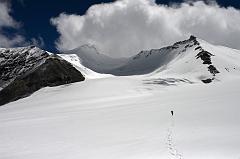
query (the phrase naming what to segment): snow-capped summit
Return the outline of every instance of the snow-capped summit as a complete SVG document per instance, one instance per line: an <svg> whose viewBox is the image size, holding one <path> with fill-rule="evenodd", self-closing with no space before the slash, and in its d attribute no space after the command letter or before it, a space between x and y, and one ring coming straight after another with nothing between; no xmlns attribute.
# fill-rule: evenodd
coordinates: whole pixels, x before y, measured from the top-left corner
<svg viewBox="0 0 240 159"><path fill-rule="evenodd" d="M179 47L172 50L169 54L175 54L175 58L165 65L155 70L152 74L164 76L178 76L198 81L199 79L205 83L209 83L215 80L222 80L236 76L240 77L240 65L238 61L240 60L240 51L221 46L216 46L198 38L191 36L188 40L173 44L173 47Z"/></svg>
<svg viewBox="0 0 240 159"><path fill-rule="evenodd" d="M240 60L240 51L220 46L216 46L209 43L203 40L199 39L194 36L190 36L190 38L186 40L174 43L173 45L159 49L154 49L146 51L142 51L135 56L131 57L126 65L122 67L115 70L115 74L124 75L142 74L146 74L150 73L152 76L167 77L180 77L190 79L196 81L200 80L205 83L211 83L214 79L219 80L230 77L235 76L240 76L240 65L238 61Z"/></svg>
<svg viewBox="0 0 240 159"><path fill-rule="evenodd" d="M168 67L173 64L177 61L179 60L183 62L185 57L186 59L186 55L192 55L193 57L191 60L194 61L197 59L194 56L197 54L194 52L194 47L198 47L200 45L196 37L192 36L188 39L183 41L177 42L170 46L164 47L160 49L155 49L143 51L132 57L128 60L127 64L120 68L116 69L117 74L124 75L130 75L147 74L151 73L155 71L160 72L167 70L171 67Z"/></svg>

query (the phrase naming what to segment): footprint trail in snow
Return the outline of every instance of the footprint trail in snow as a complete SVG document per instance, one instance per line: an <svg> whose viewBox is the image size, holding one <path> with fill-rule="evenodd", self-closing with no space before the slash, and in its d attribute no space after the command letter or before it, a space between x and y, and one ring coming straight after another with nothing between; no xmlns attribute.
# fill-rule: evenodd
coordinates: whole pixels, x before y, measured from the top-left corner
<svg viewBox="0 0 240 159"><path fill-rule="evenodd" d="M183 159L183 157L181 153L177 150L176 144L175 144L173 139L174 127L174 119L172 116L170 127L168 128L167 135L167 147L172 159Z"/></svg>

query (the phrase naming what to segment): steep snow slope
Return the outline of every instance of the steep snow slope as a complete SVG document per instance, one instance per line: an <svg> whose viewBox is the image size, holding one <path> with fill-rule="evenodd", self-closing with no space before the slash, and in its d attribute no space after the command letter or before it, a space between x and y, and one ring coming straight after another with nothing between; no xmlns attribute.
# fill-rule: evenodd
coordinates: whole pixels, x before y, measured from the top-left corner
<svg viewBox="0 0 240 159"><path fill-rule="evenodd" d="M240 145L240 138L239 134L240 128L239 104L240 100L239 96L240 92L240 79L228 80L207 85L199 84L184 85L179 83L175 86L167 86L150 83L146 84L140 76L133 77L115 77L93 80L62 86L42 89L31 96L6 105L0 108L0 159L78 159L82 158L87 159L161 159L169 158L178 159L238 159L240 155L239 149ZM174 116L172 117L170 111L174 110Z"/></svg>
<svg viewBox="0 0 240 159"><path fill-rule="evenodd" d="M228 78L232 78L235 76L240 76L240 51L220 46L215 46L193 36L192 36L187 40L181 41L174 44L170 46L159 49L155 49L147 51L142 51L138 54L128 59L113 59L106 56L98 53L96 49L87 45L71 51L66 54L75 53L80 58L74 64L79 66L80 70L84 72L85 69L86 74L93 74L92 70L96 73L96 72L100 73L111 74L119 76L139 75L143 75L152 76L152 78L157 78L161 77L168 78L174 77L178 78L182 78L190 80L194 82L202 81L205 83L209 83L215 80L222 80ZM69 55L59 55L63 57L65 56L71 56Z"/></svg>
<svg viewBox="0 0 240 159"><path fill-rule="evenodd" d="M153 76L172 77L179 77L177 78L183 77L195 81L201 80L207 83L213 80L225 80L229 78L240 77L240 51L220 46L215 46L197 38L198 45L186 44L185 47L188 46L188 49L184 49L178 56L178 57L173 60L169 63L163 67L156 70L152 73Z"/></svg>
<svg viewBox="0 0 240 159"><path fill-rule="evenodd" d="M186 78L190 80L197 81L201 80L206 83L208 83L215 79L220 80L227 78L231 78L234 76L240 76L240 51L220 46L215 46L193 36L192 36L187 40L178 42L171 46L166 47L161 49L156 49L148 51L143 51L138 54L130 59L127 64L115 70L113 74L125 75L129 75L136 74L134 75L151 73L152 76L157 77L171 77Z"/></svg>
<svg viewBox="0 0 240 159"><path fill-rule="evenodd" d="M104 74L95 72L92 70L84 66L83 66L82 62L81 62L79 57L75 54L58 54L58 56L59 56L70 63L78 70L88 79L90 79L103 78L111 76L110 74Z"/></svg>
<svg viewBox="0 0 240 159"><path fill-rule="evenodd" d="M223 79L227 79L227 78L231 79L236 76L239 76L240 74L240 50L237 50L221 46L209 45L210 44L205 41L201 40L199 40L203 49L208 50L208 51L213 53L215 56L212 57L212 62L214 65L220 72L219 74L216 74L216 79L220 80Z"/></svg>

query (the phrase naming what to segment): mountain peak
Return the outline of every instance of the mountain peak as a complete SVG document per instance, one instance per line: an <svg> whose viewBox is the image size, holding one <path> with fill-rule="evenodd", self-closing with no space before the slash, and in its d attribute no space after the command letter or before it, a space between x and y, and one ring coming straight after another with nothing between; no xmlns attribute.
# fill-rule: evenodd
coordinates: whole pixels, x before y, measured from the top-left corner
<svg viewBox="0 0 240 159"><path fill-rule="evenodd" d="M93 54L100 54L95 46L90 44L85 44L72 50L71 51L85 52Z"/></svg>
<svg viewBox="0 0 240 159"><path fill-rule="evenodd" d="M91 48L97 50L96 47L92 44L86 44L82 45L79 47L77 48Z"/></svg>
<svg viewBox="0 0 240 159"><path fill-rule="evenodd" d="M197 39L194 35L190 35L189 41L190 40L196 40Z"/></svg>

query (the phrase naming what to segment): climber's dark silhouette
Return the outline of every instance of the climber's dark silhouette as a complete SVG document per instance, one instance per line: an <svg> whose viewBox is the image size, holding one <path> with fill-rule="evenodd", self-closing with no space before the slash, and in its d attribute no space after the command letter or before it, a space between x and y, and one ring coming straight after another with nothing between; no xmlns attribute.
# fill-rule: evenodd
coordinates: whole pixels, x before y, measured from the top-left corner
<svg viewBox="0 0 240 159"><path fill-rule="evenodd" d="M171 111L171 115L173 116L173 111Z"/></svg>

